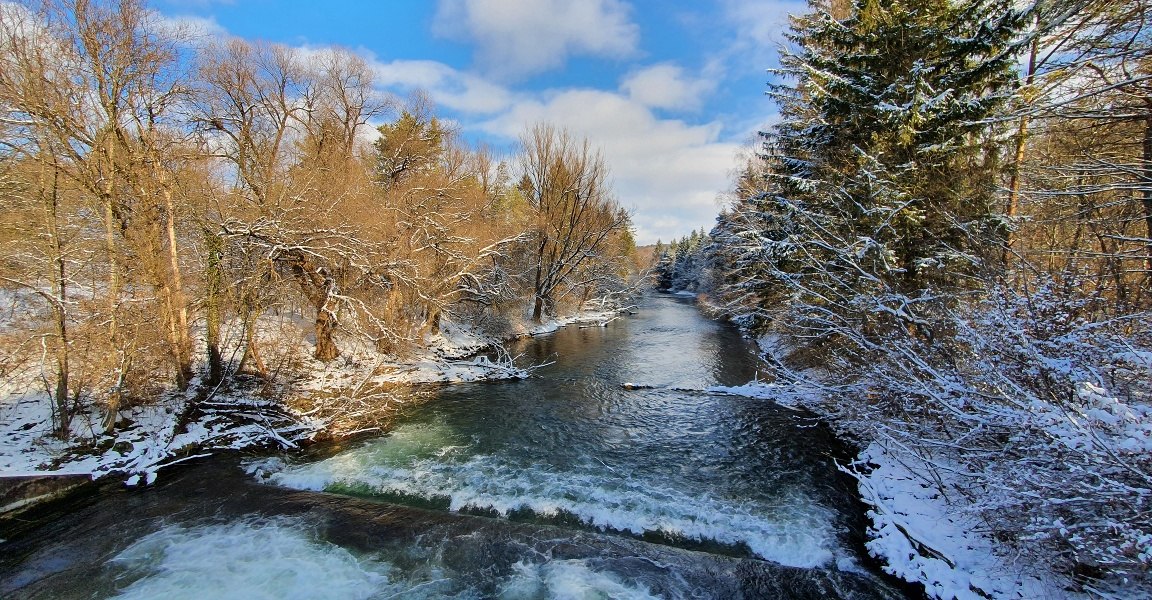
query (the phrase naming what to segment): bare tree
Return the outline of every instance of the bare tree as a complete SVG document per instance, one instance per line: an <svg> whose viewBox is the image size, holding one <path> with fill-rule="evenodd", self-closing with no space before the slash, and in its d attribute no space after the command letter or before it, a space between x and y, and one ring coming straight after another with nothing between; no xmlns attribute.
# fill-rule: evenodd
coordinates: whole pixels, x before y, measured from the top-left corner
<svg viewBox="0 0 1152 600"><path fill-rule="evenodd" d="M535 253L532 318L538 322L553 309L558 292L586 261L604 251L611 236L628 228L630 221L627 212L620 208L612 196L607 181L607 168L600 154L592 148L588 140L576 140L569 132L544 124L536 124L521 139L524 153L521 160L523 175L521 187L535 210Z"/></svg>
<svg viewBox="0 0 1152 600"><path fill-rule="evenodd" d="M231 193L218 204L205 225L206 246L213 249L206 276L209 281L231 281L244 331L244 353L239 367L251 366L263 376L269 374L256 342L256 321L272 299L268 285L273 276L274 262L262 258L266 251L281 247L279 227L294 207L286 175L293 161L292 140L297 133L305 109L300 103L304 78L301 65L288 48L280 46L255 45L239 40L231 40L207 49L200 57L199 76L201 88L195 117L206 149L221 160L225 179L231 182ZM221 290L209 285L209 332L219 332ZM232 266L243 271L226 274L217 271L225 268L223 244L233 245L237 259ZM209 355L219 354L210 339Z"/></svg>
<svg viewBox="0 0 1152 600"><path fill-rule="evenodd" d="M52 356L54 381L44 380L53 403L53 429L59 439L69 438L73 410L70 394L71 333L69 307L72 302L69 295L72 274L67 263L67 255L71 250L66 239L59 171L50 160L38 160L39 156L25 157L5 152L0 168L0 188L8 200L3 207L3 237L6 250L0 262L0 282L21 291L29 291L44 301L49 311L50 332L40 339L44 354Z"/></svg>
<svg viewBox="0 0 1152 600"><path fill-rule="evenodd" d="M255 339L255 323L269 301L268 284L283 280L292 282L314 312L315 358L326 362L340 355L334 338L341 325L341 310L362 308L361 302L350 293L352 285L381 283L379 249L384 237L369 223L357 223L352 216L372 212L366 200L374 191L359 150L367 123L385 109L387 104L373 93L371 71L363 60L339 49L326 51L309 59L281 46L258 46L235 40L211 50L201 64L206 96L198 118L206 142L222 158L240 206L219 209L219 237L232 243L250 271L228 279L241 282L239 302L246 333L245 357L260 373L266 373Z"/></svg>
<svg viewBox="0 0 1152 600"><path fill-rule="evenodd" d="M1070 281L1092 274L1106 283L1095 288L1124 311L1126 306L1145 306L1152 297L1152 164L1152 26L1152 5L1145 0L1055 2L1037 14L1037 32L1030 53L1015 165L1010 183L1008 207L1019 207L1023 219L1019 236L1030 240L1017 251L1033 264ZM1028 122L1036 123L1025 146L1024 134Z"/></svg>
<svg viewBox="0 0 1152 600"><path fill-rule="evenodd" d="M411 341L420 342L425 335L439 333L442 312L458 302L468 301L486 304L507 293L508 279L489 276L513 247L524 240L523 233L486 218L494 208L499 190L490 155L467 149L433 117L425 99L418 95L395 121L378 127L381 137L375 142L376 174L382 193L382 202L394 226L393 263L400 267L393 275L394 285L386 318L398 329L406 332Z"/></svg>
<svg viewBox="0 0 1152 600"><path fill-rule="evenodd" d="M59 0L49 2L5 5L2 18L4 76L2 86L3 102L9 121L19 129L8 146L50 162L53 182L60 176L74 183L90 200L100 218L103 236L106 345L114 363L106 397L105 429L113 428L130 372L133 342L122 327L125 281L131 266L126 263L128 235L145 213L154 212L155 199L162 196L164 169L170 167L158 141L166 136L164 117L179 89L172 72L177 59L173 44L153 26L146 8L136 0L99 2L88 0ZM158 256L167 252L166 268L151 271L155 285L164 291L164 313L169 322L169 341L178 384L185 385L189 375L187 305L181 300L179 267L173 234L161 240L154 237L170 227L159 227L150 238L138 237ZM172 198L160 202L160 210L173 214Z"/></svg>

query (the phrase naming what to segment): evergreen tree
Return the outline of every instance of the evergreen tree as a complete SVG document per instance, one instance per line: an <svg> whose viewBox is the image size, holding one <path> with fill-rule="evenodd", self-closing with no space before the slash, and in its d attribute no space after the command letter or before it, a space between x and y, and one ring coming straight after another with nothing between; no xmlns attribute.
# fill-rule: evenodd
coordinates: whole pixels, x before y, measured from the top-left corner
<svg viewBox="0 0 1152 600"><path fill-rule="evenodd" d="M658 256L655 268L656 286L657 290L667 291L672 289L672 284L674 264L674 256L672 250L674 247L674 242L669 249L662 250Z"/></svg>
<svg viewBox="0 0 1152 600"><path fill-rule="evenodd" d="M986 265L987 250L997 239L993 194L1000 163L988 143L989 119L1011 94L1017 37L1028 17L1008 0L893 0L856 0L845 18L838 19L822 8L793 20L791 37L794 47L784 53L778 74L786 80L769 87L783 118L768 137L769 187L778 194L774 201L762 200L768 222L793 221L800 231L787 237L797 243L788 253L799 262L776 274L799 294L804 303L818 306L816 328L868 329L868 314L888 315L903 325L923 324L911 307L941 291L955 289Z"/></svg>

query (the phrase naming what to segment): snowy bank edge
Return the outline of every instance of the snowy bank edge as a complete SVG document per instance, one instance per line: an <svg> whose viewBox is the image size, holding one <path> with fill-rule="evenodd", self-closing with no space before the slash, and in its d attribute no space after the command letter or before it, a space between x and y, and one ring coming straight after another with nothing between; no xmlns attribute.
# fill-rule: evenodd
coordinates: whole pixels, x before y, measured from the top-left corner
<svg viewBox="0 0 1152 600"><path fill-rule="evenodd" d="M266 447L294 450L327 430L329 424L276 403L243 394L219 395L212 404L230 406L253 417L249 423L222 423L221 414L208 410L178 433L178 422L196 400L193 391L200 387L193 383L186 394L167 393L154 404L129 408L121 416L134 425L116 431L113 436L98 435L92 426L98 415L85 415L91 435L67 443L51 438L51 402L41 393L19 393L9 389L0 391L8 403L0 431L0 476L89 474L94 480L122 476L128 486L153 484L162 468L221 452ZM528 378L530 371L478 355L466 360L461 357L480 352L496 343L453 323L429 346L429 352L405 361L389 362L391 373L365 378L356 363L315 364L295 386L303 392L364 380L379 384L446 384ZM551 333L569 325L589 323L603 328L627 309L588 311L552 320L523 334L535 336ZM277 427L260 411L275 406L281 421ZM97 444L105 450L96 452Z"/></svg>
<svg viewBox="0 0 1152 600"><path fill-rule="evenodd" d="M929 597L962 600L985 600L989 598L1038 598L1083 597L1068 592L1063 582L1007 568L1002 557L996 554L994 542L976 531L976 525L963 518L955 508L913 471L908 461L878 442L870 442L850 465L838 465L840 470L856 479L861 500L869 507L868 539L865 545L869 553L880 561L885 572L914 584L923 585ZM827 417L821 406L822 396L818 390L792 385L752 382L741 386L711 386L704 391L772 401L784 407L810 410Z"/></svg>

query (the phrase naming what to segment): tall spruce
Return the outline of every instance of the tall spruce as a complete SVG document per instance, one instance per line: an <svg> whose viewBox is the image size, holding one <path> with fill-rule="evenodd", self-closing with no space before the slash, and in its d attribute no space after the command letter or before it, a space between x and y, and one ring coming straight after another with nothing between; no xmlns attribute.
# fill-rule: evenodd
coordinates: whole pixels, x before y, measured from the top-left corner
<svg viewBox="0 0 1152 600"><path fill-rule="evenodd" d="M856 0L840 19L817 4L811 13L793 19L790 42L775 73L783 81L770 86L769 94L779 105L782 119L765 138L769 163L768 186L778 197L757 201L774 215L769 221L790 220L799 228L788 238L790 259L777 278L797 291L800 302L816 306L814 328L870 329L870 314L894 318L901 326L922 325L912 306L941 292L968 286L969 276L986 268L1001 233L993 196L1001 167L988 124L1012 92L1017 40L1029 16L1008 0Z"/></svg>

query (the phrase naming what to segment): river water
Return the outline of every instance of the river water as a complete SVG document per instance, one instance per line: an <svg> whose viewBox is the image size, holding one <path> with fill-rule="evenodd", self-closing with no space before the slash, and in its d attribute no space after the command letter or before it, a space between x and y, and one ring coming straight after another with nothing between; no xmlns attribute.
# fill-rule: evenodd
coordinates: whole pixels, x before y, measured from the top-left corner
<svg viewBox="0 0 1152 600"><path fill-rule="evenodd" d="M709 386L744 384L758 375L755 352L732 328L703 318L689 301L659 295L646 300L634 316L587 328L573 326L519 344L519 364L546 364L524 381L447 386L429 401L409 407L390 433L319 457L283 456L209 462L163 476L157 489L132 492L108 490L14 537L0 561L0 597L126 598L579 598L900 597L861 555L862 513L851 486L834 468L847 454L825 427L810 416L766 401L706 392Z"/></svg>

